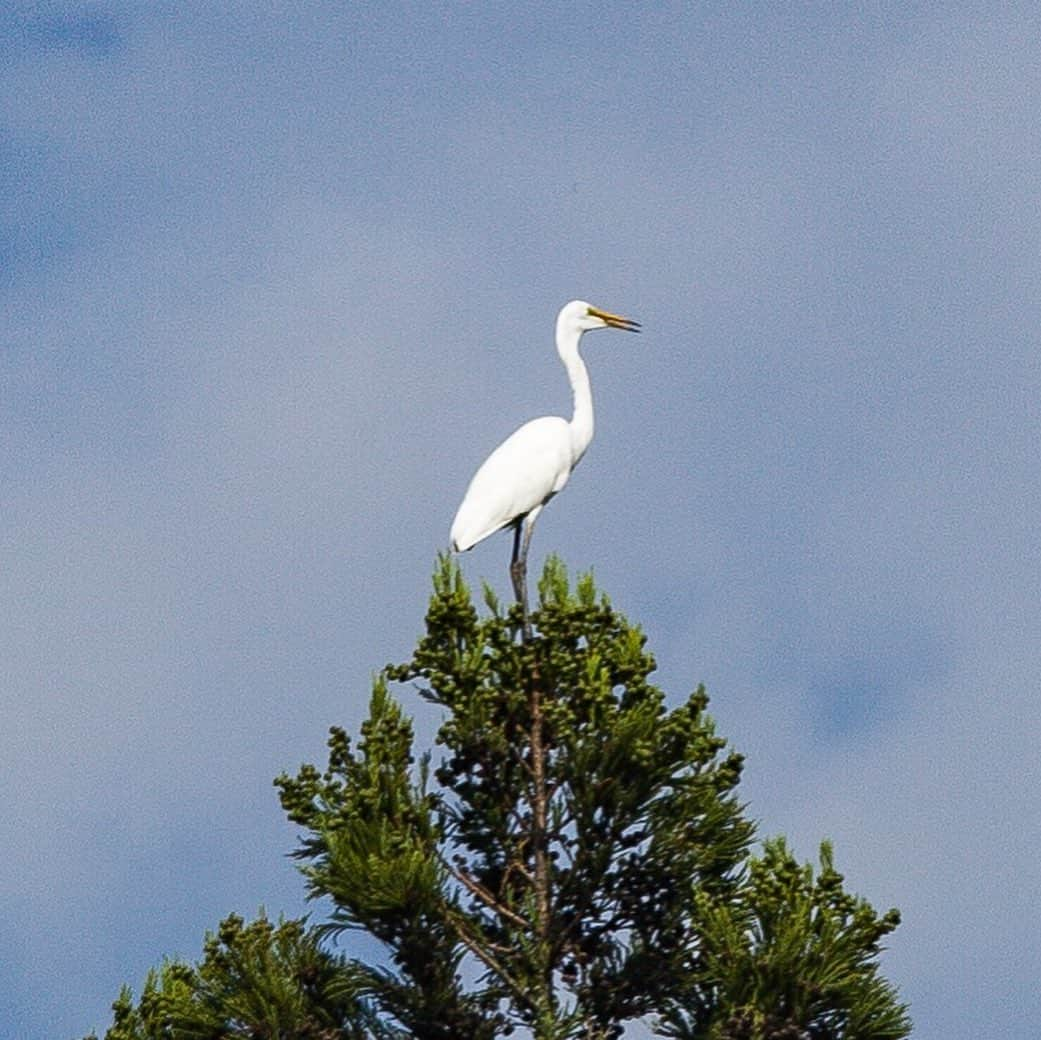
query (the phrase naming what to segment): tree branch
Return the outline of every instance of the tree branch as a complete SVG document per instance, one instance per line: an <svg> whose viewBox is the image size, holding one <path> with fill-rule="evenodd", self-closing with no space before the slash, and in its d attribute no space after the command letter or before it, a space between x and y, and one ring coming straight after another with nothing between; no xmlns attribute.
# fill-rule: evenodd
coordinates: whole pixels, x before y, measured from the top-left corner
<svg viewBox="0 0 1041 1040"><path fill-rule="evenodd" d="M537 1006L529 994L502 965L494 955L483 945L479 939L470 934L465 923L465 915L454 913L446 907L447 916L460 940L474 956L478 958L509 990L519 1005L526 1007L533 1012L537 1012Z"/></svg>
<svg viewBox="0 0 1041 1040"><path fill-rule="evenodd" d="M548 808L549 796L546 775L546 755L541 677L537 664L533 662L530 680L530 701L531 723L530 739L532 808L531 832L534 869L533 879L536 914L535 926L537 945L542 961L542 982L549 1006L553 1005L553 973L549 939L551 928L551 883L548 850Z"/></svg>
<svg viewBox="0 0 1041 1040"><path fill-rule="evenodd" d="M470 893L478 898L484 905L515 926L525 929L529 927L530 922L504 905L486 888L463 871L452 867L447 867L451 873Z"/></svg>

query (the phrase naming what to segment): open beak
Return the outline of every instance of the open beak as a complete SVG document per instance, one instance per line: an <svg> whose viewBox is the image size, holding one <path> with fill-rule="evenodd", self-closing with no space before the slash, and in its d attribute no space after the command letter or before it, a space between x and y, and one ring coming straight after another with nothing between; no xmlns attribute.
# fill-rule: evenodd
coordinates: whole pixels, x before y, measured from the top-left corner
<svg viewBox="0 0 1041 1040"><path fill-rule="evenodd" d="M634 320L601 310L595 307L589 306L589 314L602 320L610 327L632 332L641 332L640 322Z"/></svg>

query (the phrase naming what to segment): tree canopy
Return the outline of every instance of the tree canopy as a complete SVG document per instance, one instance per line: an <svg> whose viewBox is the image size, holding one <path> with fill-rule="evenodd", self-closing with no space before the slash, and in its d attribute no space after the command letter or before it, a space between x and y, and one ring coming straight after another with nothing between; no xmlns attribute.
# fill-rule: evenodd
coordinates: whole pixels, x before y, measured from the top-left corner
<svg viewBox="0 0 1041 1040"><path fill-rule="evenodd" d="M105 1040L216 1040L220 1038L486 1040L520 1031L541 1040L612 1040L637 1018L658 1035L694 1040L896 1040L910 1031L906 1009L878 968L882 939L900 923L895 909L882 914L845 889L826 841L817 868L799 863L780 837L756 844L756 830L737 794L743 759L717 734L701 687L674 707L650 680L655 665L642 632L616 611L587 574L573 584L556 558L545 564L527 638L521 608L501 605L487 588L483 615L452 560L439 562L423 634L409 662L386 667L373 684L368 716L356 744L342 728L332 728L326 769L308 765L276 779L284 811L303 829L296 853L310 894L331 908L323 921L227 918L207 940L199 963L168 962L149 974L137 1003L125 988ZM393 688L415 691L442 712L435 747L417 754L412 723ZM361 929L380 941L387 954L374 963L351 957L340 934Z"/></svg>

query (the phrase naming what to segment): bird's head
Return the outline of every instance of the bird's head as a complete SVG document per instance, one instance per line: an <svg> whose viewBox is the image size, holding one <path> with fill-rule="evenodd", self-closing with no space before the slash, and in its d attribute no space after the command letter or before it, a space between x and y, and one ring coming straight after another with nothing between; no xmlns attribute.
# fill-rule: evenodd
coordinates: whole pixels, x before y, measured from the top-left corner
<svg viewBox="0 0 1041 1040"><path fill-rule="evenodd" d="M632 332L640 332L639 322L600 309L584 301L575 300L563 307L558 316L557 325L559 331L577 333L610 327Z"/></svg>

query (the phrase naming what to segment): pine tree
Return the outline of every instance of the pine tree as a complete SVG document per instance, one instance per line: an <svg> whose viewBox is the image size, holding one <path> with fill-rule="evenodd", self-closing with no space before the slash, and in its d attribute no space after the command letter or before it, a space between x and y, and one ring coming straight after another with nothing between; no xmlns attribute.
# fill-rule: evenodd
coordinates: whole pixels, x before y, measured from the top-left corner
<svg viewBox="0 0 1041 1040"><path fill-rule="evenodd" d="M752 853L755 830L736 794L743 762L715 732L702 688L673 709L649 678L655 667L640 630L626 621L584 575L572 589L560 561L547 562L527 639L520 607L503 608L486 589L487 615L480 616L456 566L446 558L439 564L423 637L408 664L387 667L374 684L368 717L356 747L343 729L332 729L326 770L307 765L276 780L284 810L304 831L296 853L311 896L327 898L332 909L325 922L227 919L208 940L200 964L167 963L149 976L138 1004L124 990L106 1040L214 1040L218 1038L488 1040L520 1030L540 1040L612 1040L639 1017L664 1036L696 1040L897 1040L910 1032L905 1008L877 969L882 940L900 921L894 909L883 915L846 891L825 842L817 871L798 863L780 838ZM408 684L443 712L436 752L415 756L412 724L391 692L391 684ZM382 942L388 955L371 965L337 952L337 933L361 928Z"/></svg>

